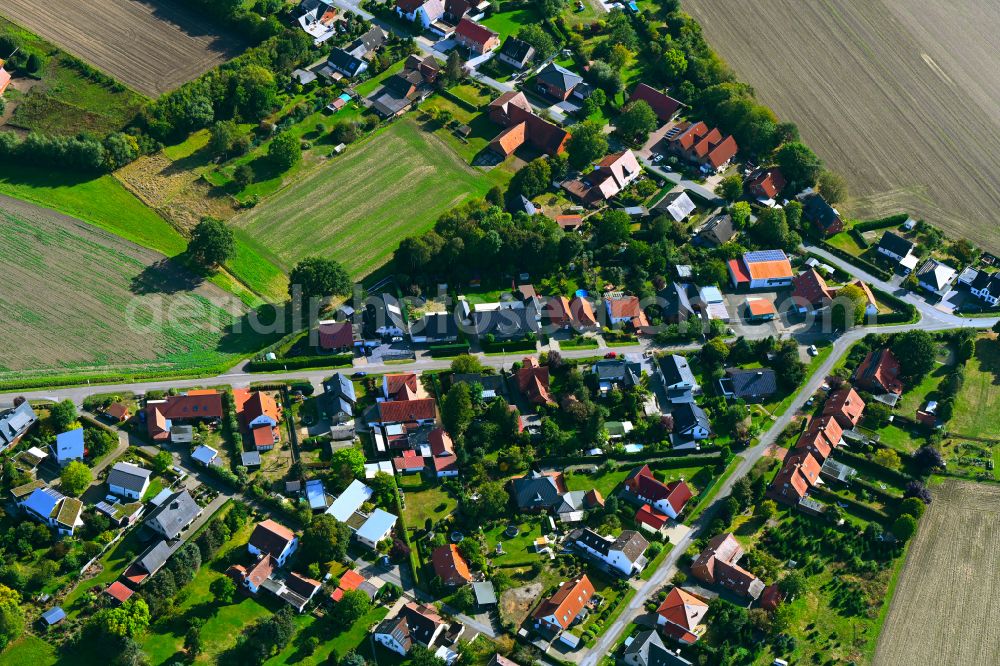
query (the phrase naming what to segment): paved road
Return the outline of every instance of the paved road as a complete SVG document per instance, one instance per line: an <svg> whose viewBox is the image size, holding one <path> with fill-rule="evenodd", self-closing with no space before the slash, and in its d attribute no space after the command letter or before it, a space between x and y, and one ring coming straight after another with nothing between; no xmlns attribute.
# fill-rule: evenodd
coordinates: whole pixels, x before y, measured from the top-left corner
<svg viewBox="0 0 1000 666"><path fill-rule="evenodd" d="M161 380L120 384L95 385L13 392L0 395L0 405L11 403L16 396L23 396L32 400L58 400L70 399L79 405L86 397L95 393L116 393L128 391L141 394L151 390L184 389L224 384L239 388L248 386L252 382L273 380L304 379L319 387L322 381L338 370L332 369L309 369L271 373L250 373L242 369L244 363L226 373L209 378L191 379ZM561 356L568 359L586 358L614 352L618 354L634 354L649 351L689 351L697 348L701 345L658 347L644 340L640 345L602 346L597 348L560 351ZM364 371L371 374L411 371L417 372L446 369L452 364L450 359L421 358L409 363L379 364L364 365ZM480 355L480 360L484 365L495 368L509 368L512 363L519 361L531 352L521 352L495 356ZM341 368L339 372L352 372Z"/></svg>

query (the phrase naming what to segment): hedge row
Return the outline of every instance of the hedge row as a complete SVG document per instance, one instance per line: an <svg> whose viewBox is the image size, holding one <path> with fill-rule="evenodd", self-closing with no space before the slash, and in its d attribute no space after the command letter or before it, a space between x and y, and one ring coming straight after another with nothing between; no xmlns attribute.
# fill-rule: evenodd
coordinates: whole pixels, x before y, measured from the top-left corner
<svg viewBox="0 0 1000 666"><path fill-rule="evenodd" d="M842 503L848 505L848 511L861 518L872 522L876 522L887 525L889 518L888 514L869 506L865 505L850 498L843 497L832 492L821 486L815 486L811 489L810 494L815 497L823 500L830 504Z"/></svg>
<svg viewBox="0 0 1000 666"><path fill-rule="evenodd" d="M354 356L350 353L336 355L299 357L271 360L256 360L249 362L245 367L248 372L259 372L329 367L333 368L351 366Z"/></svg>
<svg viewBox="0 0 1000 666"><path fill-rule="evenodd" d="M864 237L861 231L856 228L851 228L848 233L861 247L867 250L870 246L870 243Z"/></svg>
<svg viewBox="0 0 1000 666"><path fill-rule="evenodd" d="M457 342L459 343L441 344L433 345L429 346L429 352L431 356L451 356L465 354L469 353L470 347L469 342Z"/></svg>
<svg viewBox="0 0 1000 666"><path fill-rule="evenodd" d="M811 252L805 252L806 256L817 260L833 268L833 278L840 282L845 282L850 280L852 276L846 271L835 265L830 265L827 259L821 256Z"/></svg>
<svg viewBox="0 0 1000 666"><path fill-rule="evenodd" d="M917 308L912 304L905 301L894 295L879 289L872 287L872 290L877 299L890 306L896 311L886 315L878 315L878 323L883 324L909 323L915 321L918 316Z"/></svg>
<svg viewBox="0 0 1000 666"><path fill-rule="evenodd" d="M486 340L481 340L481 345L484 351L488 353L499 352L516 352L527 351L534 352L536 349L536 341L529 338L527 339L487 342Z"/></svg>
<svg viewBox="0 0 1000 666"><path fill-rule="evenodd" d="M851 254L832 245L828 242L824 240L820 245L826 251L849 263L857 266L883 280L889 280L892 276L890 272L863 258Z"/></svg>
<svg viewBox="0 0 1000 666"><path fill-rule="evenodd" d="M857 223L851 229L862 232L892 227L897 227L904 223L910 216L905 213L899 213L893 215Z"/></svg>
<svg viewBox="0 0 1000 666"><path fill-rule="evenodd" d="M866 457L841 447L837 452L838 458L843 458L845 463L853 467L869 470L875 469L878 473L886 477L898 486L905 486L908 482L912 480L911 477L901 472L884 467L873 462ZM902 459L906 460L911 457L908 453L897 451Z"/></svg>

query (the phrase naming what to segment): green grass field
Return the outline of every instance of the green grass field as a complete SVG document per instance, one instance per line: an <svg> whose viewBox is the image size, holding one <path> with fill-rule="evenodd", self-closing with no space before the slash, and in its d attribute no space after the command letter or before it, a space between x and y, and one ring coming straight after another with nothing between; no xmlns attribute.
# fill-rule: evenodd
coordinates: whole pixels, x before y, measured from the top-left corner
<svg viewBox="0 0 1000 666"><path fill-rule="evenodd" d="M186 250L186 240L162 218L143 204L110 175L88 178L37 167L20 166L15 169L0 170L0 193L64 213L99 227L137 244L169 256L174 256Z"/></svg>
<svg viewBox="0 0 1000 666"><path fill-rule="evenodd" d="M399 484L404 493L405 498L404 517L408 526L415 529L422 529L426 520L429 518L435 521L440 520L457 508L457 501L453 498L442 488L438 482L428 482L419 474L401 476Z"/></svg>
<svg viewBox="0 0 1000 666"><path fill-rule="evenodd" d="M501 44L507 36L516 34L523 26L531 24L539 24L542 16L534 9L529 7L497 12L481 23L500 35Z"/></svg>
<svg viewBox="0 0 1000 666"><path fill-rule="evenodd" d="M0 665L10 665L53 666L59 662L56 650L52 645L33 635L26 634L8 646L0 655Z"/></svg>
<svg viewBox="0 0 1000 666"><path fill-rule="evenodd" d="M7 279L0 288L0 301L5 304L6 318L0 337L8 351L0 367L0 378L15 379L23 372L103 372L119 370L178 370L217 365L237 358L238 346L253 339L237 340L226 333L234 318L225 293L162 257L82 222L15 201L0 201L0 265ZM17 344L26 340L44 340L46 344Z"/></svg>
<svg viewBox="0 0 1000 666"><path fill-rule="evenodd" d="M1000 431L1000 391L996 388L1000 382L1000 341L992 334L977 339L975 355L966 365L965 383L956 398L953 416L947 427L948 431L975 436L996 437L996 433Z"/></svg>
<svg viewBox="0 0 1000 666"><path fill-rule="evenodd" d="M491 184L483 173L469 166L431 134L422 131L409 119L396 123L358 144L351 146L345 154L332 159L329 165L316 169L247 213L234 218L233 224L272 252L283 268L290 269L297 260L313 254L339 259L354 277L362 277L383 265L404 237L428 230L440 214L471 196L483 196Z"/></svg>

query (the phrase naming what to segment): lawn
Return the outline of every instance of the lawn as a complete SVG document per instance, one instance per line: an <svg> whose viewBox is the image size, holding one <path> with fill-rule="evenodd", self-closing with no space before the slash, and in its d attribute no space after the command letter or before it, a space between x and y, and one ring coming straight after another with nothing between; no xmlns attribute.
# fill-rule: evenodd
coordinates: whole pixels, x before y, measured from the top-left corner
<svg viewBox="0 0 1000 666"><path fill-rule="evenodd" d="M353 650L359 650L360 645L368 640L370 629L388 614L388 608L377 605L345 631L335 632L341 628L331 626L331 620L318 620L312 615L298 616L296 622L298 631L295 637L284 650L265 662L265 666L275 666L285 664L301 664L305 666L328 663L327 659L335 650L338 655L342 656ZM317 636L320 640L320 646L311 654L306 654L301 646L309 636Z"/></svg>
<svg viewBox="0 0 1000 666"><path fill-rule="evenodd" d="M579 490L597 489L605 499L612 495L617 486L628 476L630 469L623 468L611 471L601 470L595 474L570 473L565 476L567 488L572 491Z"/></svg>
<svg viewBox="0 0 1000 666"><path fill-rule="evenodd" d="M428 99L420 108L420 118L425 121L424 127L449 146L468 163L473 163L480 154L487 150L490 143L500 132L500 128L490 120L487 113L472 112L451 100L438 94ZM513 157L498 166L485 172L495 185L505 185L512 175L512 167ZM446 125L440 120L433 120L424 112L447 112L453 119ZM454 127L459 124L468 126L471 131L467 137L459 137L454 132Z"/></svg>
<svg viewBox="0 0 1000 666"><path fill-rule="evenodd" d="M104 587L117 579L131 561L142 551L143 547L137 536L140 530L136 528L133 529L107 551L99 560L101 571L95 576L79 583L76 588L67 595L62 604L63 607L71 617L79 613L80 609L76 603L89 589L96 586Z"/></svg>
<svg viewBox="0 0 1000 666"><path fill-rule="evenodd" d="M440 520L457 508L457 501L453 498L443 489L438 481L431 482L418 475L405 475L401 477L399 485L403 491L405 500L404 517L408 526L414 529L422 529L427 519Z"/></svg>
<svg viewBox="0 0 1000 666"><path fill-rule="evenodd" d="M546 520L534 519L515 523L519 529L518 535L509 539L504 535L505 525L500 525L489 530L484 533L487 548L495 565L502 567L516 567L525 566L541 560L547 561L547 556L534 552L533 542L540 536L546 535L550 532ZM502 544L504 554L495 556L495 548L498 543Z"/></svg>
<svg viewBox="0 0 1000 666"><path fill-rule="evenodd" d="M7 647L0 655L0 664L40 666L51 666L57 664L59 660L55 648L43 640L30 634L26 634Z"/></svg>
<svg viewBox="0 0 1000 666"><path fill-rule="evenodd" d="M703 495L697 499L697 503L695 507L687 518L688 523L693 522L701 513L711 503L718 493L721 487L725 482L735 471L737 467L743 459L741 456L734 456L721 476L715 479L713 483Z"/></svg>
<svg viewBox="0 0 1000 666"><path fill-rule="evenodd" d="M1000 343L994 335L985 335L976 341L974 357L966 364L965 381L956 399L953 416L946 428L951 432L975 436L996 437L996 433L1000 431L1000 391L997 386L1000 382Z"/></svg>
<svg viewBox="0 0 1000 666"><path fill-rule="evenodd" d="M843 231L832 236L826 239L829 244L853 256L859 257L864 253L867 248L863 248L847 231Z"/></svg>
<svg viewBox="0 0 1000 666"><path fill-rule="evenodd" d="M499 34L501 43L505 40L507 36L516 34L522 27L531 24L540 24L542 19L537 10L529 7L523 7L508 11L503 11L495 13L487 19L483 20L482 24Z"/></svg>
<svg viewBox="0 0 1000 666"><path fill-rule="evenodd" d="M360 278L385 264L402 238L428 230L440 214L471 196L483 196L491 184L482 172L466 165L434 135L424 132L410 119L396 123L350 147L344 155L332 159L329 165L316 169L249 212L233 219L234 225L269 248L282 268L289 269L300 259L316 253L341 261L353 277Z"/></svg>
<svg viewBox="0 0 1000 666"><path fill-rule="evenodd" d="M206 620L201 633L205 657L218 654L235 643L235 639L245 625L271 612L253 599L237 595L232 604L224 605L217 603L209 589L212 582L225 575L225 570L244 550L255 523L251 520L235 533L211 561L204 563L191 582L181 592L183 599L176 605L174 614L163 622L152 626L144 642L144 650L149 654L153 665L171 663L171 659L182 648L188 620L195 616ZM218 518L222 518L228 509L224 508L218 512Z"/></svg>

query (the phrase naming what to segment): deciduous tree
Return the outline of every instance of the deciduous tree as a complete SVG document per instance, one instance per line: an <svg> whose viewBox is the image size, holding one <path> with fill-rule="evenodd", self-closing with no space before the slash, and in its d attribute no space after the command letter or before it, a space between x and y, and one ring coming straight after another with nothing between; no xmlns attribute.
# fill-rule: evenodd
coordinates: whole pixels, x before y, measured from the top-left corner
<svg viewBox="0 0 1000 666"><path fill-rule="evenodd" d="M324 298L332 296L344 296L349 294L351 290L351 281L349 275L340 263L332 259L316 257L310 257L298 262L291 271L289 275L289 293L294 294L293 289L296 284L301 288L301 293L304 298Z"/></svg>
<svg viewBox="0 0 1000 666"><path fill-rule="evenodd" d="M235 240L233 232L224 221L215 218L207 217L199 222L193 230L188 246L188 255L199 264L207 268L213 268L224 263L232 256L235 250Z"/></svg>
<svg viewBox="0 0 1000 666"><path fill-rule="evenodd" d="M276 170L283 172L288 170L301 159L302 150L300 140L295 136L288 132L283 132L274 138L268 147L268 159Z"/></svg>
<svg viewBox="0 0 1000 666"><path fill-rule="evenodd" d="M607 139L600 124L590 121L586 121L571 127L571 136L567 145L569 163L577 169L584 169L605 155L608 149Z"/></svg>
<svg viewBox="0 0 1000 666"><path fill-rule="evenodd" d="M92 474L90 468L82 462L73 460L62 471L60 475L61 484L60 487L65 494L72 496L78 496L85 491L93 480Z"/></svg>

